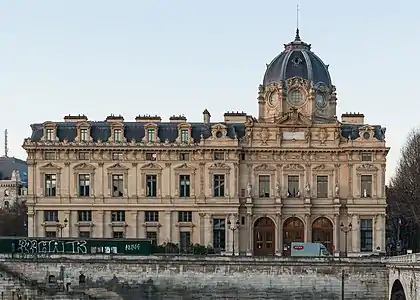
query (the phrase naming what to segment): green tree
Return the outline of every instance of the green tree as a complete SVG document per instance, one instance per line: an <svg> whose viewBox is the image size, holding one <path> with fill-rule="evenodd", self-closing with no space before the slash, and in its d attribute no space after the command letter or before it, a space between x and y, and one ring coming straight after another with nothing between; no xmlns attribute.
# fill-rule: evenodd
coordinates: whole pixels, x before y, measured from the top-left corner
<svg viewBox="0 0 420 300"><path fill-rule="evenodd" d="M17 202L9 207L4 207L0 209L0 236L27 236L27 208L25 202Z"/></svg>

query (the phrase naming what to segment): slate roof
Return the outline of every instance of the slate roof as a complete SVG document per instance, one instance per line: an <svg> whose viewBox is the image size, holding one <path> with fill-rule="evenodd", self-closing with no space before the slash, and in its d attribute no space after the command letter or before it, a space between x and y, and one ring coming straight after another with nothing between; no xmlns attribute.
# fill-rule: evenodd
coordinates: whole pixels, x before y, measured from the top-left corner
<svg viewBox="0 0 420 300"><path fill-rule="evenodd" d="M0 156L0 180L9 180L11 179L13 170L19 170L20 174L21 180L22 181L27 184L28 180L28 169L26 161L13 157L6 157L2 156L1 158Z"/></svg>
<svg viewBox="0 0 420 300"><path fill-rule="evenodd" d="M242 123L226 123L222 122L212 123L190 123L192 129L191 133L195 143L199 143L201 133L205 139L211 136L211 127L217 124L223 124L228 127L227 136L233 139L235 138L235 132L238 139L242 138L245 134L245 125ZM141 141L145 134L144 126L151 122L124 122L124 134L128 142L134 139L137 142ZM163 143L167 138L171 142L175 142L178 136L178 123L172 122L157 122L158 132L158 136ZM104 121L102 122L91 122L91 135L94 142L100 141L107 141L111 134L111 130L110 123ZM57 135L60 141L67 139L69 142L74 141L77 135L77 122L57 122ZM341 135L346 138L350 137L353 141L359 137L359 128L365 126L361 124L341 124ZM31 124L32 132L31 141L40 141L43 134L43 123ZM378 140L383 140L385 136L385 128L379 126L375 126L374 135Z"/></svg>
<svg viewBox="0 0 420 300"><path fill-rule="evenodd" d="M290 43L285 45L285 50L272 60L272 61L267 67L263 81L264 86L274 82L281 82L293 77L300 77L318 84L322 83L329 87L332 86L331 78L327 67L323 62L315 53L311 51L311 45L301 41L299 34L299 30L297 30L295 40Z"/></svg>

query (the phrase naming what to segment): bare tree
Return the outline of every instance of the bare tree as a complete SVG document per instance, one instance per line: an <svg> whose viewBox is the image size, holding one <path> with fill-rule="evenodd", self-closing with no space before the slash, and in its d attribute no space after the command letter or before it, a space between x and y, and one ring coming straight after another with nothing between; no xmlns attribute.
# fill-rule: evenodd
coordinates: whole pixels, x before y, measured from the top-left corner
<svg viewBox="0 0 420 300"><path fill-rule="evenodd" d="M11 206L0 209L0 236L27 236L27 208L25 202L16 202Z"/></svg>
<svg viewBox="0 0 420 300"><path fill-rule="evenodd" d="M396 241L401 240L403 245L417 251L420 250L420 243L418 238L420 231L420 139L420 130L413 130L408 136L407 140L401 151L401 156L396 169L395 176L391 179L389 188L387 190L388 212L388 228L390 233L390 237Z"/></svg>

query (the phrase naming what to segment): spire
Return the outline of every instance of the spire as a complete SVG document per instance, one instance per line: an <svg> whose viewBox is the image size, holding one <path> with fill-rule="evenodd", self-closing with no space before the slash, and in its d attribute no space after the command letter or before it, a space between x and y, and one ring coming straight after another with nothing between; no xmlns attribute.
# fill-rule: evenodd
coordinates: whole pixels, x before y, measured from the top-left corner
<svg viewBox="0 0 420 300"><path fill-rule="evenodd" d="M301 41L299 33L299 6L297 3L296 12L296 30L295 41Z"/></svg>
<svg viewBox="0 0 420 300"><path fill-rule="evenodd" d="M8 131L6 128L4 131L4 151L5 153L4 152L5 157L8 157Z"/></svg>

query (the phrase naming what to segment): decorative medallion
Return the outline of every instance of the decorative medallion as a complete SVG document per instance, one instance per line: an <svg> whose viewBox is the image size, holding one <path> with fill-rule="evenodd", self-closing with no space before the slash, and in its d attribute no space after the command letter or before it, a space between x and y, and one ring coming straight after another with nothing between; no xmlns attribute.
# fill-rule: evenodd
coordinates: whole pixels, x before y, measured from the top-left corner
<svg viewBox="0 0 420 300"><path fill-rule="evenodd" d="M275 106L279 103L279 93L276 91L275 91L269 96L268 103L269 105L274 107Z"/></svg>
<svg viewBox="0 0 420 300"><path fill-rule="evenodd" d="M292 61L294 67L297 67L303 62L302 59L296 56L296 57L293 58Z"/></svg>

